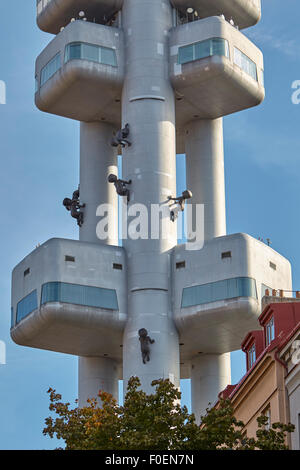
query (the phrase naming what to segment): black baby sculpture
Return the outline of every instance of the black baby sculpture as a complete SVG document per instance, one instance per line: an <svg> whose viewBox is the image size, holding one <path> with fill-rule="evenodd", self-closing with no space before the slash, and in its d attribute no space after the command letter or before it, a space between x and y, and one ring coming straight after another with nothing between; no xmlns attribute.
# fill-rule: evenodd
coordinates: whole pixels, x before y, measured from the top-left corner
<svg viewBox="0 0 300 470"><path fill-rule="evenodd" d="M138 331L140 343L141 343L141 350L143 363L146 364L146 362L150 361L150 344L154 344L155 340L150 338L146 329L144 328L143 328Z"/></svg>

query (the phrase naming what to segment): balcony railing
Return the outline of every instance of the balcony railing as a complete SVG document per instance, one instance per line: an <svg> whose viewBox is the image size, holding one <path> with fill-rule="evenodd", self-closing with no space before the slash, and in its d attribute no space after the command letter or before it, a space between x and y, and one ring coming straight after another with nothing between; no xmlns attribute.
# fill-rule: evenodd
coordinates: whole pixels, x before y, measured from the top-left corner
<svg viewBox="0 0 300 470"><path fill-rule="evenodd" d="M300 301L300 291L292 291L280 289L266 289L265 292L265 296L268 297L291 298L289 299L299 299Z"/></svg>

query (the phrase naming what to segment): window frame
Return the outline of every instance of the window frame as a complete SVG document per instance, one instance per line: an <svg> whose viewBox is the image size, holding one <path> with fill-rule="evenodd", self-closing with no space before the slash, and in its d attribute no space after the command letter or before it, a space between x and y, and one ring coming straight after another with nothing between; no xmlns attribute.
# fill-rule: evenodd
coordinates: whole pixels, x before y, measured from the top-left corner
<svg viewBox="0 0 300 470"><path fill-rule="evenodd" d="M265 337L266 347L268 347L272 342L275 338L275 326L274 315L272 315L267 323L266 322L265 329Z"/></svg>
<svg viewBox="0 0 300 470"><path fill-rule="evenodd" d="M40 73L40 77L39 84L40 88L46 84L60 69L61 71L62 64L62 60L61 62L62 56L61 58L61 53L60 51L51 58L41 69ZM47 69L45 68L49 67L52 62L54 63L56 59L58 59L59 57L59 67L55 69L55 71L44 80L43 79L43 72Z"/></svg>
<svg viewBox="0 0 300 470"><path fill-rule="evenodd" d="M251 369L254 364L255 364L256 360L256 348L255 341L248 350L247 352L248 368L249 369Z"/></svg>
<svg viewBox="0 0 300 470"><path fill-rule="evenodd" d="M223 300L233 299L241 297L249 297L253 298L258 299L257 293L257 289L256 280L250 277L243 276L241 277L231 278L198 285L191 286L187 286L182 289L181 304L181 308L188 308L215 302ZM201 290L204 290L203 296L205 299L205 287L208 293L213 297L214 291L218 289L218 288L228 290L228 295L218 297L196 302L201 296ZM247 285L242 286L242 290L250 288L254 295L244 295L245 292L237 291L234 290L241 286L234 286L234 283L240 283L245 280L250 281ZM190 301L188 292L190 292ZM236 294L243 294L241 295L234 295ZM192 295L195 299L193 301ZM193 294L191 289L194 290Z"/></svg>
<svg viewBox="0 0 300 470"><path fill-rule="evenodd" d="M258 67L256 62L255 62L246 54L240 49L234 45L233 50L233 64L240 68L244 73L258 83L259 83L258 78ZM246 59L249 63L254 65L255 67L255 79L252 74L247 71L245 67L242 66L243 64L242 59ZM240 55L241 59L241 66L240 64L238 60L236 59L236 55L237 51Z"/></svg>
<svg viewBox="0 0 300 470"><path fill-rule="evenodd" d="M118 67L118 63L117 58L116 49L109 47L82 41L74 41L65 45L64 56L64 65L73 60L85 60L96 63L101 65L110 66L115 68ZM98 50L98 60L91 59L83 56L83 46L89 46L94 48ZM114 64L102 61L103 50L109 51L113 53L114 57ZM70 51L72 46L80 46L80 57L76 57L70 58Z"/></svg>
<svg viewBox="0 0 300 470"><path fill-rule="evenodd" d="M178 48L177 59L177 64L182 65L194 62L203 59L215 56L219 56L224 57L230 59L230 49L228 40L224 38L220 37L214 37L203 40L204 41L199 41L181 46ZM206 42L209 47L210 51L209 55L202 56L200 57L196 57L196 52L197 46L206 44ZM220 54L214 53L213 42L215 40L219 40L224 42L224 48L225 54ZM180 61L180 52L187 48L192 48L192 54L193 58L190 60Z"/></svg>
<svg viewBox="0 0 300 470"><path fill-rule="evenodd" d="M119 311L119 303L116 289L104 288L106 287L92 286L84 285L58 281L50 281L43 284L41 288L41 295L40 306L45 305L48 303L57 302L70 304L93 308L100 308L104 310ZM63 288L63 286L66 286L98 290L96 289L108 292L109 291L114 294L114 299L115 303L114 306L96 305L89 304L85 303L79 303L75 301L69 301L62 298L62 294L60 291L60 295L58 298L49 300L49 299L44 300L42 296L46 295L43 290L47 287L51 285L56 284L58 289Z"/></svg>
<svg viewBox="0 0 300 470"><path fill-rule="evenodd" d="M18 302L17 301L16 314L15 323L16 325L20 323L21 321L27 317L33 312L39 308L39 304L38 297L37 289L34 289L28 294L24 297ZM37 302L36 303L32 309L22 316L22 318L19 318L19 310L20 304L33 295L34 293L35 295L35 299L33 300Z"/></svg>

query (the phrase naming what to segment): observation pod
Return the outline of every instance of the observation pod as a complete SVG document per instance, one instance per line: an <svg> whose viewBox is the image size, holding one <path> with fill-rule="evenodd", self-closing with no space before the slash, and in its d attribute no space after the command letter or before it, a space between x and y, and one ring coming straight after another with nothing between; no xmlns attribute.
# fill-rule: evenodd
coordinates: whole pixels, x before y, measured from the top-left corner
<svg viewBox="0 0 300 470"><path fill-rule="evenodd" d="M181 348L181 362L185 363L200 351L205 354L221 354L239 349L245 332L257 327L257 319L261 312L261 300L267 288L271 291L279 286L287 290L292 290L292 283L291 266L289 261L264 243L248 235L241 233L222 237L218 237L206 242L201 250L189 250L188 245L179 245L174 249L173 266L173 291L175 323L180 334L180 340L183 344Z"/></svg>
<svg viewBox="0 0 300 470"><path fill-rule="evenodd" d="M88 21L99 23L104 23L113 17L115 13L121 9L124 0L42 0L37 0L37 23L40 29L46 32L55 34L59 33L61 27L65 26L70 22L71 18L77 18L80 11L83 11Z"/></svg>
<svg viewBox="0 0 300 470"><path fill-rule="evenodd" d="M263 56L261 51L244 35L227 21L220 17L212 17L179 26L171 31L170 40L170 77L176 96L176 125L180 127L195 118L202 119L214 119L258 105L263 101L265 94L263 76Z"/></svg>
<svg viewBox="0 0 300 470"><path fill-rule="evenodd" d="M200 18L210 17L216 15L224 15L228 20L233 19L235 24L241 29L255 25L261 19L261 0L187 0L172 0L172 4L185 15L187 15L187 9L190 8L194 10L190 16L192 17L195 10Z"/></svg>
<svg viewBox="0 0 300 470"><path fill-rule="evenodd" d="M76 355L111 358L122 361L121 345L127 316L126 291L126 262L123 248L98 244L61 239L50 239L31 253L15 267L12 277L12 320L11 337L17 344Z"/></svg>
<svg viewBox="0 0 300 470"><path fill-rule="evenodd" d="M71 23L55 37L39 56L36 62L36 87L35 102L37 107L43 111L77 120L86 122L103 121L118 125L120 124L121 108L120 104L124 74L123 33L121 29L80 21L76 21Z"/></svg>

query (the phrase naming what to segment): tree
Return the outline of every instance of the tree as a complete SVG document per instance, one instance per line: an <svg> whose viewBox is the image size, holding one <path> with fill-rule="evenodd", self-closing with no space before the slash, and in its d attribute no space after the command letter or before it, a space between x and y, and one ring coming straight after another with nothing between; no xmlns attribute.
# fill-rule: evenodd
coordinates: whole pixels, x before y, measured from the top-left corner
<svg viewBox="0 0 300 470"><path fill-rule="evenodd" d="M202 419L201 425L196 425L194 414L189 414L186 407L181 407L179 403L181 394L170 381L161 379L151 382L155 389L154 393L149 395L139 389L141 383L137 377L130 378L123 406L119 406L116 401L110 394L100 391L98 395L102 403L100 409L96 399L90 399L86 407L81 408L77 406L71 410L70 403L62 403L60 395L50 388L48 392L50 397L50 404L49 409L57 414L55 418L49 417L45 420L46 426L43 431L44 435L64 440L66 445L65 450L178 450L261 449L265 450L270 449L279 450L287 448L285 444L287 433L294 431L294 426L276 423L268 430L266 426L266 418L262 416L258 418L258 430L255 438L248 438L244 432L244 423L235 419L232 404L227 400L221 400L218 408L207 409L207 413Z"/></svg>
<svg viewBox="0 0 300 470"><path fill-rule="evenodd" d="M292 432L295 430L295 426L291 424L286 425L278 422L272 424L269 429L267 426L268 422L268 417L262 415L257 418L258 428L256 435L257 439L249 439L248 444L249 448L252 449L258 448L260 450L284 450L288 449L285 443L287 434Z"/></svg>

